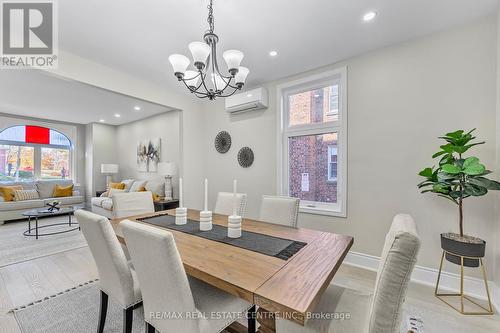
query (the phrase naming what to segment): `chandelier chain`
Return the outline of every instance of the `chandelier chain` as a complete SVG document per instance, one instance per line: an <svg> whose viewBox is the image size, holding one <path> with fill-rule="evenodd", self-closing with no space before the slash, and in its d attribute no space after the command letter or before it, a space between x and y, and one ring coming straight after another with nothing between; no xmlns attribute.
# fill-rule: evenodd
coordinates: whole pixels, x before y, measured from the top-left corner
<svg viewBox="0 0 500 333"><path fill-rule="evenodd" d="M208 18L207 20L209 24L209 32L212 33L214 32L214 24L213 7L213 0L210 0L210 2L208 6L207 7L209 11Z"/></svg>

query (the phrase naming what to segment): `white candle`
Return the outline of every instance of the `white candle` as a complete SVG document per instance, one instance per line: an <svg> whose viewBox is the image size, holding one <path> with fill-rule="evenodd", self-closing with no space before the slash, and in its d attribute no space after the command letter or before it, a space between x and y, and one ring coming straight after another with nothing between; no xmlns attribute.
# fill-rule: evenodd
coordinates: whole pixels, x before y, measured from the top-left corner
<svg viewBox="0 0 500 333"><path fill-rule="evenodd" d="M182 209L183 205L183 182L182 178L179 178L179 205Z"/></svg>
<svg viewBox="0 0 500 333"><path fill-rule="evenodd" d="M237 202L236 198L237 186L237 181L235 178L233 181L233 215L236 216L237 214Z"/></svg>
<svg viewBox="0 0 500 333"><path fill-rule="evenodd" d="M205 178L204 191L204 211L208 211L208 182L207 178Z"/></svg>

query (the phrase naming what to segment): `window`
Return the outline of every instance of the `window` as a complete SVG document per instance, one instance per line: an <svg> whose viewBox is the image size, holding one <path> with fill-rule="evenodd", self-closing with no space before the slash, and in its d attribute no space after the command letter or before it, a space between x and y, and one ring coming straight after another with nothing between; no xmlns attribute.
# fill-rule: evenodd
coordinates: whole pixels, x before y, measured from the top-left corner
<svg viewBox="0 0 500 333"><path fill-rule="evenodd" d="M337 147L333 145L329 146L328 147L328 181L335 182L337 181Z"/></svg>
<svg viewBox="0 0 500 333"><path fill-rule="evenodd" d="M279 116L281 133L279 140L279 159L278 163L279 185L282 194L300 198L301 202L300 211L309 213L346 216L346 184L344 163L346 154L346 110L345 106L346 86L346 69L341 69L282 85L278 89L279 98L282 102Z"/></svg>
<svg viewBox="0 0 500 333"><path fill-rule="evenodd" d="M13 126L0 132L0 181L27 181L35 179L63 179L72 177L72 165L71 161L72 149L71 141L63 134L52 129L35 126Z"/></svg>

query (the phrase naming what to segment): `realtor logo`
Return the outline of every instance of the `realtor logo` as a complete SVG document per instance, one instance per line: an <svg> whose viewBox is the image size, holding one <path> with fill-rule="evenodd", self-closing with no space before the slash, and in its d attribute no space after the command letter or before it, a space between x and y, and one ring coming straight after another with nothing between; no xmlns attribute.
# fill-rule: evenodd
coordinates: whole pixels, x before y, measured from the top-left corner
<svg viewBox="0 0 500 333"><path fill-rule="evenodd" d="M51 1L34 1L30 2L2 1L1 6L2 30L1 34L2 38L2 54L0 64L1 68L57 68L57 37L55 3Z"/></svg>

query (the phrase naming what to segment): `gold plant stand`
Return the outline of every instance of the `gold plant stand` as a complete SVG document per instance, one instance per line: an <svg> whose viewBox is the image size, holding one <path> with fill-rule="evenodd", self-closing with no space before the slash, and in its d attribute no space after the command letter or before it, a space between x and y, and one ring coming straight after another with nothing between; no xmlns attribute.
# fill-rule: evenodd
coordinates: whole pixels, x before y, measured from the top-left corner
<svg viewBox="0 0 500 333"><path fill-rule="evenodd" d="M464 315L491 315L494 313L493 311L488 284L486 272L485 268L483 264L482 258L478 257L471 257L459 255L443 250L440 265L438 277L435 290L435 296L446 304L460 313ZM488 305L489 309L479 304L468 296L464 294L464 258L471 259L478 259L480 263L481 268L486 292L488 301ZM450 254L459 257L461 262L460 268L460 293L439 293L438 291L439 285L445 254ZM464 310L464 301L466 300L482 309L483 311L472 312ZM460 297L460 308L455 307L442 297Z"/></svg>

